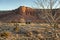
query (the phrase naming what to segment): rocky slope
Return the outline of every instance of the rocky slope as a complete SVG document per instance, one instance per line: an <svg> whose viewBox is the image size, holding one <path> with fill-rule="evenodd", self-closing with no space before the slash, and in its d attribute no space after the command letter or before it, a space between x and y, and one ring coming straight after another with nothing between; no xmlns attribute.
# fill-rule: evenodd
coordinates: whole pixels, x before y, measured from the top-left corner
<svg viewBox="0 0 60 40"><path fill-rule="evenodd" d="M33 8L29 8L29 7L21 6L18 8L14 10L11 10L11 11L0 11L0 22L19 22L20 23L20 22L41 22L42 23L42 22L45 22L45 20L40 17L39 16L42 15L44 12L41 11L43 9L33 9ZM60 14L59 10L57 8L56 11L55 10L53 10L53 13L56 12L59 17ZM46 10L49 12L49 9ZM40 13L40 15L38 13ZM57 11L57 12L56 11ZM54 14L53 15L54 15ZM39 16L38 16L39 15Z"/></svg>

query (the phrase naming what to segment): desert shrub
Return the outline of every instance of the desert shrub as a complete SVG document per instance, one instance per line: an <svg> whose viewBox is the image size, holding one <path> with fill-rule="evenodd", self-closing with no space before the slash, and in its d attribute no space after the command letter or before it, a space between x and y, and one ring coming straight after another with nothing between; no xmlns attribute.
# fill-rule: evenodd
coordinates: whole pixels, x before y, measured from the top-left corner
<svg viewBox="0 0 60 40"><path fill-rule="evenodd" d="M18 23L14 23L14 27L15 25L16 27L20 25Z"/></svg>
<svg viewBox="0 0 60 40"><path fill-rule="evenodd" d="M11 32L5 31L6 32L2 32L0 35L0 37L10 37L11 36Z"/></svg>
<svg viewBox="0 0 60 40"><path fill-rule="evenodd" d="M33 35L34 34L30 31L27 31L26 34L27 36L32 37Z"/></svg>
<svg viewBox="0 0 60 40"><path fill-rule="evenodd" d="M38 30L32 30L32 33L35 34L39 34L43 32L43 30L42 30L36 29Z"/></svg>
<svg viewBox="0 0 60 40"><path fill-rule="evenodd" d="M42 39L46 38L41 34L37 34L37 38Z"/></svg>
<svg viewBox="0 0 60 40"><path fill-rule="evenodd" d="M24 34L25 36L29 37L33 35L32 31L27 30L23 28L20 29L20 34Z"/></svg>
<svg viewBox="0 0 60 40"><path fill-rule="evenodd" d="M15 27L14 30L15 32L19 32L20 28L19 30L19 27Z"/></svg>
<svg viewBox="0 0 60 40"><path fill-rule="evenodd" d="M37 30L31 31L35 34L37 34L41 31Z"/></svg>

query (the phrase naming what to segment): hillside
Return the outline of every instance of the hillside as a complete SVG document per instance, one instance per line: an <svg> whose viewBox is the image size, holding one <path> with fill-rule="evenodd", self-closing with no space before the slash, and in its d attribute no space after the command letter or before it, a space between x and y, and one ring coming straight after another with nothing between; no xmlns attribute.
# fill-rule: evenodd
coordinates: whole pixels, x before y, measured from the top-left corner
<svg viewBox="0 0 60 40"><path fill-rule="evenodd" d="M39 12L41 16L42 14L46 12L42 11L44 12L40 11L45 9L36 9L35 9L23 6L20 6L20 7L14 10L6 11L0 11L0 22L20 22L18 23L23 22L41 22L39 23L45 22L45 19L43 19L37 15L40 15L38 14ZM59 9L53 9L53 12L52 12L54 16L54 12L56 12L58 17L60 14ZM47 9L46 9L48 12L51 10ZM60 21L59 20L59 22L60 22Z"/></svg>

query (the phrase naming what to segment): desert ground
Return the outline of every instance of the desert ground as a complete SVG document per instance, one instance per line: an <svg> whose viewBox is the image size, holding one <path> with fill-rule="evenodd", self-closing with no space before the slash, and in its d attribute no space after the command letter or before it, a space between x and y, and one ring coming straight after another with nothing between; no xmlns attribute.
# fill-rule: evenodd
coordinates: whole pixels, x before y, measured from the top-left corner
<svg viewBox="0 0 60 40"><path fill-rule="evenodd" d="M36 24L32 23L32 24L18 23L0 23L0 40L60 40L60 27L57 28L51 27L47 24ZM59 26L60 26L60 25L59 24Z"/></svg>

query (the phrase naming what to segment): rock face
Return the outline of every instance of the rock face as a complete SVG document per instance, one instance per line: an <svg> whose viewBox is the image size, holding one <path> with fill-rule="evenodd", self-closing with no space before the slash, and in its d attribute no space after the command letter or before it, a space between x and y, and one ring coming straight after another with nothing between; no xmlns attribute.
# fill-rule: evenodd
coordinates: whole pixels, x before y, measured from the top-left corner
<svg viewBox="0 0 60 40"><path fill-rule="evenodd" d="M40 17L39 16L43 14L44 13L46 12L42 11L44 12L40 11L45 9L36 9L35 9L23 6L20 6L20 7L14 10L8 11L0 11L0 22L20 22L18 23L23 22L35 22L39 23L38 22L42 23L43 22L47 22L45 20ZM60 11L59 13L60 9L55 9L57 10L53 9L52 12L53 10L52 14L53 12L53 16L55 11L59 17L60 13ZM48 11L49 13L49 9L46 9ZM40 12L40 15L39 14ZM60 21L59 20L59 22L60 22Z"/></svg>

